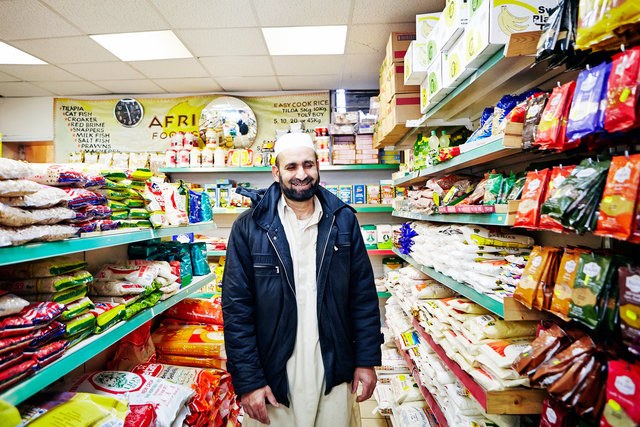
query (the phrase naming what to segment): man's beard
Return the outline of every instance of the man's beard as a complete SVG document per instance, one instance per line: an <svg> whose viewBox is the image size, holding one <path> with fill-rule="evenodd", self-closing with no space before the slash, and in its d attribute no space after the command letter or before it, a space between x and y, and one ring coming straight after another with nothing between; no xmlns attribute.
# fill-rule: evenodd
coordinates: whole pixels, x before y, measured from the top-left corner
<svg viewBox="0 0 640 427"><path fill-rule="evenodd" d="M315 194L318 188L319 184L319 176L314 182L313 178L309 177L304 180L292 179L287 186L283 181L280 175L279 182L280 186L283 193L288 199L295 201L301 202L306 201L312 198ZM308 188L304 189L299 189L295 188L295 185L306 184L310 184L311 184Z"/></svg>

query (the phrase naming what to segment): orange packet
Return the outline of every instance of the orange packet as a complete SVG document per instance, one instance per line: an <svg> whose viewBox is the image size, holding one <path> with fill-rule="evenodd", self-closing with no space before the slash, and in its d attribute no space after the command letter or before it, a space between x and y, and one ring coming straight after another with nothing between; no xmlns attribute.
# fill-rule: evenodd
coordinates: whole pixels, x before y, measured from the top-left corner
<svg viewBox="0 0 640 427"><path fill-rule="evenodd" d="M529 259L525 267L524 271L513 296L518 301L530 309L532 308L542 274L548 259L548 253L542 246L534 246L529 256Z"/></svg>
<svg viewBox="0 0 640 427"><path fill-rule="evenodd" d="M548 310L556 315L566 321L570 320L568 316L569 309L573 287L575 280L580 254L587 251L577 248L566 248L562 256L557 274L555 280L555 284L550 306Z"/></svg>
<svg viewBox="0 0 640 427"><path fill-rule="evenodd" d="M549 174L549 169L545 169L540 171L531 171L527 173L522 195L516 216L514 227L537 228L539 221L540 211L546 188L548 184Z"/></svg>
<svg viewBox="0 0 640 427"><path fill-rule="evenodd" d="M631 236L635 210L638 197L638 187L640 183L640 154L626 156L617 156L612 159L602 198L595 235L611 237L626 240Z"/></svg>

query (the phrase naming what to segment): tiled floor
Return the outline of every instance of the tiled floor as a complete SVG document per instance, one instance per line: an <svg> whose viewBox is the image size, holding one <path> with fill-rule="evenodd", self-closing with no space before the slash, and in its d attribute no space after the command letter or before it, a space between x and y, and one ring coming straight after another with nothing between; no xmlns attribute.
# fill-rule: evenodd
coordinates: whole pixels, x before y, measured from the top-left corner
<svg viewBox="0 0 640 427"><path fill-rule="evenodd" d="M361 427L392 427L391 422L388 417L384 417L380 415L377 411L374 414L373 412L377 405L377 403L373 397L368 400L360 403L359 406L361 418Z"/></svg>

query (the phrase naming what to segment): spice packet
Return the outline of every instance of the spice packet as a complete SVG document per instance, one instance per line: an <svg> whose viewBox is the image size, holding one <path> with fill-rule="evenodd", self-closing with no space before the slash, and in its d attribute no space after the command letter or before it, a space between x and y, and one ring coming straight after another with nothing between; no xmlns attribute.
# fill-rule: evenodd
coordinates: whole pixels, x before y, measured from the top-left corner
<svg viewBox="0 0 640 427"><path fill-rule="evenodd" d="M637 404L640 399L640 367L639 365L620 360L611 360L608 365L608 372L606 398L606 404L600 422L600 426L606 427L631 426L637 426L640 422L640 405Z"/></svg>
<svg viewBox="0 0 640 427"><path fill-rule="evenodd" d="M568 316L593 329L599 324L601 318L604 314L603 309L600 305L600 300L611 275L612 258L608 256L592 253L582 253L579 258L578 268L571 298Z"/></svg>
<svg viewBox="0 0 640 427"><path fill-rule="evenodd" d="M601 110L604 109L604 103L600 101L606 97L607 86L611 65L604 62L603 63L590 69L585 70L579 74L573 99L571 105L566 133L568 141L574 141L584 137L584 136L604 130L604 122L600 122Z"/></svg>
<svg viewBox="0 0 640 427"><path fill-rule="evenodd" d="M538 96L532 97L527 100L525 120L523 125L522 140L522 149L525 150L533 148L535 142L539 124L544 110L550 95L544 92Z"/></svg>
<svg viewBox="0 0 640 427"><path fill-rule="evenodd" d="M495 205L500 197L501 193L503 178L502 174L491 174L485 185L485 189L484 193L483 202L484 205Z"/></svg>
<svg viewBox="0 0 640 427"><path fill-rule="evenodd" d="M613 61L607 87L607 104L605 112L604 127L608 132L624 131L637 126L639 120L637 115L638 97L638 76L640 68L640 46L639 46L613 56Z"/></svg>
<svg viewBox="0 0 640 427"><path fill-rule="evenodd" d="M549 252L549 259L545 268L545 270L539 282L533 303L533 308L541 310L550 308L551 300L553 295L554 283L558 271L560 256L560 249L556 248L546 248Z"/></svg>
<svg viewBox="0 0 640 427"><path fill-rule="evenodd" d="M514 227L537 228L539 220L540 209L549 178L550 172L548 168L540 171L534 171L528 172L525 183L522 196L515 219Z"/></svg>
<svg viewBox="0 0 640 427"><path fill-rule="evenodd" d="M543 363L565 348L570 344L570 338L564 330L554 323L548 328L540 332L538 336L527 349L523 350L521 354L517 357L512 366L520 375L533 375L538 367Z"/></svg>
<svg viewBox="0 0 640 427"><path fill-rule="evenodd" d="M630 237L632 231L633 219L640 181L640 154L613 157L604 190L603 197L600 204L600 209L595 234L608 237L613 237L626 240Z"/></svg>
<svg viewBox="0 0 640 427"><path fill-rule="evenodd" d="M534 246L517 287L513 295L515 299L530 309L533 307L533 303L543 274L546 266L549 260L549 252L546 247Z"/></svg>
<svg viewBox="0 0 640 427"><path fill-rule="evenodd" d="M556 191L575 168L575 165L566 167L561 166L552 168L548 184L543 203L547 201L552 195ZM547 214L541 214L538 227L542 229L551 230L551 231L560 232L564 231L563 225L557 220L551 217Z"/></svg>
<svg viewBox="0 0 640 427"><path fill-rule="evenodd" d="M580 362L586 363L589 357L596 349L595 345L590 337L585 335L552 357L547 360L539 366L531 377L532 385L534 384L539 387L548 387L552 385L563 376L567 372L567 368L578 365Z"/></svg>
<svg viewBox="0 0 640 427"><path fill-rule="evenodd" d="M543 113L537 131L535 142L542 150L555 149L561 149L564 142L564 135L561 134L563 120L566 120L565 113L567 104L570 104L574 93L576 82L572 81L558 87L554 88Z"/></svg>
<svg viewBox="0 0 640 427"><path fill-rule="evenodd" d="M586 251L575 248L565 248L560 263L554 286L553 294L549 311L566 321L570 321L568 316L570 301L578 265L580 254Z"/></svg>
<svg viewBox="0 0 640 427"><path fill-rule="evenodd" d="M630 352L640 356L640 267L632 266L627 266L618 268L619 292L619 309L620 327L623 341L628 347Z"/></svg>

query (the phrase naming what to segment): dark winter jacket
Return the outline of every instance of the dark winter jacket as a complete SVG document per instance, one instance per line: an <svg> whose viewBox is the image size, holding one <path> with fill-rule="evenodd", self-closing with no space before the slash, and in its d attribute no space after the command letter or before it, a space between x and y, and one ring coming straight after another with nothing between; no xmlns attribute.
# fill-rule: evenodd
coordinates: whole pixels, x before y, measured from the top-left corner
<svg viewBox="0 0 640 427"><path fill-rule="evenodd" d="M239 216L233 225L229 241L222 285L222 306L224 321L224 335L229 369L236 394L240 395L268 385L279 402L289 406L286 364L293 352L296 337L297 313L292 259L284 229L277 212L277 204L281 194L279 183L275 183L267 189L255 190L239 190L254 201L254 207ZM319 337L325 373L326 395L336 385L352 381L355 368L380 365L382 340L378 302L371 265L353 209L325 189L320 187L316 194L322 206L323 214L318 226L316 260Z"/></svg>

